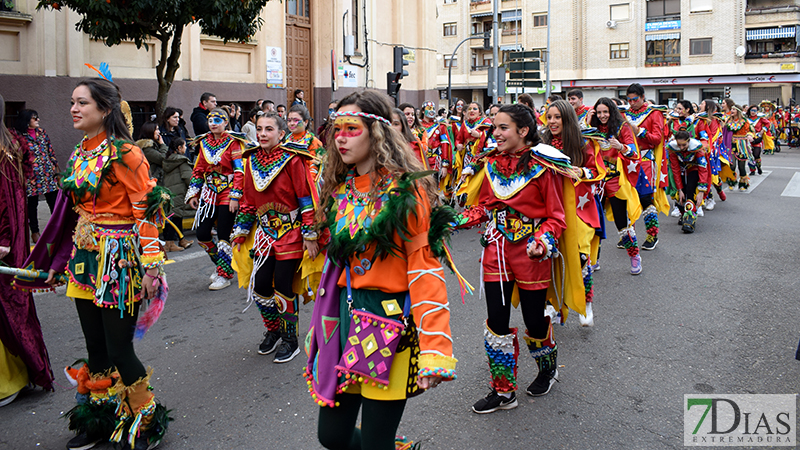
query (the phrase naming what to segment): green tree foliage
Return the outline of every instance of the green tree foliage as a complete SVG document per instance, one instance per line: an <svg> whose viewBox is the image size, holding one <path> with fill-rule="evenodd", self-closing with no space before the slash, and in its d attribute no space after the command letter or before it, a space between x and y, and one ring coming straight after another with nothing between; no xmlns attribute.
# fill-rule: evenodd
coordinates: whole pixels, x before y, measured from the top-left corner
<svg viewBox="0 0 800 450"><path fill-rule="evenodd" d="M59 10L67 7L82 16L75 29L87 33L91 38L102 41L109 47L128 41L134 42L138 48L144 47L149 50L148 42L151 38L160 41L160 57L156 70L158 89L156 109L159 116L167 106L168 94L179 66L182 36L187 25L198 23L203 34L222 38L224 42L233 41L243 43L248 42L264 23L259 14L269 0L40 0L36 10L44 8Z"/></svg>

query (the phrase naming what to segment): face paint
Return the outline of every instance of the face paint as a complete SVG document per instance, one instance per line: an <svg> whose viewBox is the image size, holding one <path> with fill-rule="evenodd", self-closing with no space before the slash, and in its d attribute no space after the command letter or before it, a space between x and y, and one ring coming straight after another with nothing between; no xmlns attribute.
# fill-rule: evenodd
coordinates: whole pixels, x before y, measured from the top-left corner
<svg viewBox="0 0 800 450"><path fill-rule="evenodd" d="M363 133L364 129L362 122L358 118L350 116L338 116L334 123L334 140L340 137L347 138L358 137Z"/></svg>

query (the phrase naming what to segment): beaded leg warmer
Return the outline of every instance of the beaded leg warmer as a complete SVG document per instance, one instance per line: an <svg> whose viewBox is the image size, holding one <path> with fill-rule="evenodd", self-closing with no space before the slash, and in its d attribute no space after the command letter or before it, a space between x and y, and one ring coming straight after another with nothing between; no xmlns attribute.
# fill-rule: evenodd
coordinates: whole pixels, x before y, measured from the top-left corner
<svg viewBox="0 0 800 450"><path fill-rule="evenodd" d="M750 177L746 175L740 176L740 177L738 181L738 187L741 189L748 189L750 185Z"/></svg>
<svg viewBox="0 0 800 450"><path fill-rule="evenodd" d="M217 274L227 279L233 278L234 272L232 265L232 246L226 241L220 240L217 245L218 251Z"/></svg>
<svg viewBox="0 0 800 450"><path fill-rule="evenodd" d="M582 269L583 280L585 291L585 300L588 304L593 301L593 271L592 266L588 261Z"/></svg>
<svg viewBox="0 0 800 450"><path fill-rule="evenodd" d="M634 257L639 254L639 248L635 231L634 226L630 226L626 228L619 231L619 235L622 241L623 246L627 252L630 257Z"/></svg>
<svg viewBox="0 0 800 450"><path fill-rule="evenodd" d="M275 291L276 302L282 304L280 308L283 312L281 314L281 331L287 335L292 336L297 336L298 310L298 296L296 295L290 298L285 296L277 291Z"/></svg>
<svg viewBox="0 0 800 450"><path fill-rule="evenodd" d="M218 258L219 260L217 245L212 241L198 241L198 243L206 252L215 266L218 264Z"/></svg>
<svg viewBox="0 0 800 450"><path fill-rule="evenodd" d="M168 416L168 412L164 406L156 402L154 396L150 391L149 379L152 375L152 370L149 370L146 376L129 386L124 385L120 379L111 390L116 392L119 403L116 411L117 419L117 425L109 440L114 443L124 442L123 447L134 448L137 439L146 439L147 443L151 445L162 440L167 430L169 421L174 420Z"/></svg>
<svg viewBox="0 0 800 450"><path fill-rule="evenodd" d="M552 323L549 323L546 337L542 339L536 339L529 337L527 330L524 339L527 345L531 355L535 360L539 369L540 373L544 372L548 372L557 368L557 345L553 337L553 328Z"/></svg>
<svg viewBox="0 0 800 450"><path fill-rule="evenodd" d="M659 232L659 226L658 213L655 205L650 205L644 210L643 215L643 219L646 227L646 231L649 236L657 237Z"/></svg>
<svg viewBox="0 0 800 450"><path fill-rule="evenodd" d="M263 319L264 325L269 332L279 332L281 327L281 316L275 304L274 297L264 297L254 292L253 295L254 299Z"/></svg>
<svg viewBox="0 0 800 450"><path fill-rule="evenodd" d="M510 328L511 333L506 335L497 335L485 325L484 335L486 352L488 359L491 378L491 385L494 390L499 393L514 392L517 388L517 364L519 353L519 343L517 337L517 328Z"/></svg>
<svg viewBox="0 0 800 450"><path fill-rule="evenodd" d="M76 400L78 404L63 416L69 421L69 429L79 434L84 433L89 436L107 439L114 430L116 423L115 412L117 408L117 397L108 392L116 382L117 373L109 371L103 374L91 374L88 370L88 366L84 364L79 370L68 366L64 371L70 381L77 386Z"/></svg>

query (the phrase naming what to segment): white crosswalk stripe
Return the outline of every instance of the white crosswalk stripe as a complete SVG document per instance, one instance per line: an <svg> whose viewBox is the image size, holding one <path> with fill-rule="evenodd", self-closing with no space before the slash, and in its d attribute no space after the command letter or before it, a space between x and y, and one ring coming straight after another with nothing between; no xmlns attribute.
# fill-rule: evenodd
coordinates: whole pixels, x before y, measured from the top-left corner
<svg viewBox="0 0 800 450"><path fill-rule="evenodd" d="M749 194L765 180L772 172L768 170L764 170L762 175L754 175L750 176L750 186L747 190L743 192L737 190L739 189L728 190L727 193L736 193Z"/></svg>
<svg viewBox="0 0 800 450"><path fill-rule="evenodd" d="M800 172L795 172L792 178L787 185L781 195L787 197L800 197Z"/></svg>

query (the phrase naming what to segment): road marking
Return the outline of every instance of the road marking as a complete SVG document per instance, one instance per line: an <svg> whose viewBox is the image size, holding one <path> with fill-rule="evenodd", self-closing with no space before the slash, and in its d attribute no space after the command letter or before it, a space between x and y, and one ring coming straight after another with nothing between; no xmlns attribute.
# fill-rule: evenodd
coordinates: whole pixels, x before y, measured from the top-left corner
<svg viewBox="0 0 800 450"><path fill-rule="evenodd" d="M792 178L780 196L795 197L800 197L800 172L795 172Z"/></svg>
<svg viewBox="0 0 800 450"><path fill-rule="evenodd" d="M764 170L762 175L754 175L750 176L750 185L747 190L742 192L737 189L729 190L728 193L735 192L739 192L745 194L749 194L765 180L773 171Z"/></svg>
<svg viewBox="0 0 800 450"><path fill-rule="evenodd" d="M765 166L767 165L761 167L764 169L780 169L791 170L800 171L800 167L796 167L776 166Z"/></svg>
<svg viewBox="0 0 800 450"><path fill-rule="evenodd" d="M177 263L199 258L206 256L206 251L197 251L186 255L179 255L172 258L165 262L165 264Z"/></svg>

